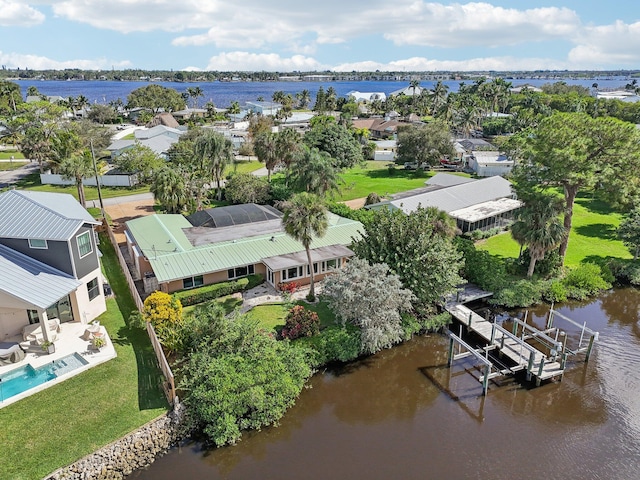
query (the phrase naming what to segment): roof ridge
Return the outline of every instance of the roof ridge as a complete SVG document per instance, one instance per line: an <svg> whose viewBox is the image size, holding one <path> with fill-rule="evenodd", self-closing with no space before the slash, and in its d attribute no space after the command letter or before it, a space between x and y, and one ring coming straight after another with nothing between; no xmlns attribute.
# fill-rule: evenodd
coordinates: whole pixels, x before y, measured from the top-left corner
<svg viewBox="0 0 640 480"><path fill-rule="evenodd" d="M47 206L31 198L27 195L24 195L25 191L19 190L10 190L10 192L14 192L22 198L32 203L49 212L66 220L75 220L80 222L85 223L84 219L68 217L55 210L54 210ZM58 195L65 195L72 196L66 193L61 193ZM34 192L37 193L47 193L45 192Z"/></svg>

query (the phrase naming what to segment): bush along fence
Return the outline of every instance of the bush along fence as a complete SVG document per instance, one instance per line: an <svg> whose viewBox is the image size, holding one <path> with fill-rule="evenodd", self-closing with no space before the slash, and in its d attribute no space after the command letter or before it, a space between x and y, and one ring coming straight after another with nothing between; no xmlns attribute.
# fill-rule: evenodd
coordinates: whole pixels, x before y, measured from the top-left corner
<svg viewBox="0 0 640 480"><path fill-rule="evenodd" d="M173 293L173 297L180 301L182 306L189 306L202 303L222 297L247 290L261 284L264 280L262 275L256 274L247 277L232 281L219 283Z"/></svg>
<svg viewBox="0 0 640 480"><path fill-rule="evenodd" d="M170 405L175 406L176 396L175 379L166 357L154 330L152 325L147 322L147 331L157 359L159 367L161 370L165 379L163 386L168 401ZM137 308L140 313L144 310L144 305L132 277L125 259L121 251L114 234L106 219L103 223L103 228L107 233L116 253L118 259L122 270Z"/></svg>

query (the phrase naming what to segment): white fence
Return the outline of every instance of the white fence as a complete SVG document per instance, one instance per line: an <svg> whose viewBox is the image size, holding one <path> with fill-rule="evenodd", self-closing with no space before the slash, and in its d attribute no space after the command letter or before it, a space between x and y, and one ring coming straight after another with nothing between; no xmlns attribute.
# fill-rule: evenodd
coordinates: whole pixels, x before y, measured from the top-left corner
<svg viewBox="0 0 640 480"><path fill-rule="evenodd" d="M396 155L396 153L392 151L380 150L376 150L374 153L374 160L377 161L395 161Z"/></svg>
<svg viewBox="0 0 640 480"><path fill-rule="evenodd" d="M132 187L138 184L138 174L115 174L113 175L103 175L98 177L101 186L110 187ZM40 174L41 184L62 185L75 185L75 180L63 179L60 174L45 173L44 174ZM83 184L86 186L96 186L96 177L90 177L83 180Z"/></svg>

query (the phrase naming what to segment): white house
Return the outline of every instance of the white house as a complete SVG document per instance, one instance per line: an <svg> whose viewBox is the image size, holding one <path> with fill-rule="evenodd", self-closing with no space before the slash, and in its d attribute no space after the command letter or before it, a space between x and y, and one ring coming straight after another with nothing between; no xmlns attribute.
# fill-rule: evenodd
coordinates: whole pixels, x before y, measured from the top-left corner
<svg viewBox="0 0 640 480"><path fill-rule="evenodd" d="M480 177L501 176L509 174L513 168L514 164L514 161L502 153L495 151L474 151L473 154L467 157L468 166Z"/></svg>
<svg viewBox="0 0 640 480"><path fill-rule="evenodd" d="M361 92L353 90L346 94L346 98L354 101L357 103L365 101L366 102L371 102L377 100L383 101L386 100L386 94L383 92Z"/></svg>

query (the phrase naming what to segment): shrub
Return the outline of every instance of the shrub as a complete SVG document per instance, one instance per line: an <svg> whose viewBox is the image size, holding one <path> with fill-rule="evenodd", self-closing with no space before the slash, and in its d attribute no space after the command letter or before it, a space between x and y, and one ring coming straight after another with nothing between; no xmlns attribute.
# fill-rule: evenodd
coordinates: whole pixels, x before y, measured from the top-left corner
<svg viewBox="0 0 640 480"><path fill-rule="evenodd" d="M349 325L345 327L335 325L325 328L319 335L312 337L303 337L296 341L311 348L315 353L313 366L318 367L334 361L346 362L356 359L360 354L361 342L359 329L353 326Z"/></svg>
<svg viewBox="0 0 640 480"><path fill-rule="evenodd" d="M502 288L507 282L507 277L506 266L503 260L488 253L488 252L476 249L473 243L469 240L458 237L455 241L458 250L462 252L465 260L462 276L471 282L488 291L496 291Z"/></svg>
<svg viewBox="0 0 640 480"><path fill-rule="evenodd" d="M235 204L253 203L260 204L266 204L271 198L269 193L270 187L266 180L259 178L252 174L246 173L234 174L227 182L225 188L225 197L230 203Z"/></svg>
<svg viewBox="0 0 640 480"><path fill-rule="evenodd" d="M525 307L535 304L540 303L545 284L542 282L527 280L519 280L502 289L496 293L489 303L503 306L508 308Z"/></svg>
<svg viewBox="0 0 640 480"><path fill-rule="evenodd" d="M381 202L381 198L377 193L373 192L367 196L367 197L365 201L365 206L370 205Z"/></svg>
<svg viewBox="0 0 640 480"><path fill-rule="evenodd" d="M287 338L292 340L304 336L310 336L317 335L320 330L320 322L317 312L305 309L302 305L297 305L290 309L285 320L285 325L281 332L282 338Z"/></svg>
<svg viewBox="0 0 640 480"><path fill-rule="evenodd" d="M410 314L402 314L402 328L404 332L404 340L408 340L414 335L436 330L451 323L451 315L447 312L443 312L436 315L418 316Z"/></svg>
<svg viewBox="0 0 640 480"><path fill-rule="evenodd" d="M280 290L287 293L291 295L297 291L299 287L297 283L294 281L290 282L286 282L280 283L278 285L279 290Z"/></svg>
<svg viewBox="0 0 640 480"><path fill-rule="evenodd" d="M557 250L545 253L544 258L536 262L535 273L542 278L546 278L558 276L561 272L562 268L562 259ZM530 255L528 247L523 252L520 258L516 260L517 272L521 274L526 274L530 261Z"/></svg>
<svg viewBox="0 0 640 480"><path fill-rule="evenodd" d="M608 262L609 269L616 281L623 283L627 283L636 286L640 285L640 264L635 262L614 259Z"/></svg>
<svg viewBox="0 0 640 480"><path fill-rule="evenodd" d="M565 301L567 298L567 290L565 286L561 280L554 280L549 282L546 290L543 294L544 301L552 302L556 303Z"/></svg>
<svg viewBox="0 0 640 480"><path fill-rule="evenodd" d="M160 341L169 351L175 351L177 347L177 333L182 322L182 306L179 300L164 292L156 291L149 296L144 302L144 307L142 315L145 321L150 322L153 326Z"/></svg>
<svg viewBox="0 0 640 480"><path fill-rule="evenodd" d="M250 289L262 283L264 278L260 275L250 275L250 276L236 280L214 284L188 290L184 290L173 294L173 297L179 300L183 306L188 306L206 302L224 296Z"/></svg>
<svg viewBox="0 0 640 480"><path fill-rule="evenodd" d="M563 281L563 283L566 288L568 297L580 300L584 299L599 292L599 291L611 288L611 284L603 277L603 273L601 267L593 263L585 263L569 272Z"/></svg>

